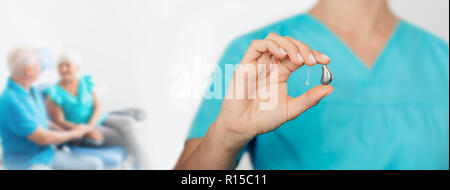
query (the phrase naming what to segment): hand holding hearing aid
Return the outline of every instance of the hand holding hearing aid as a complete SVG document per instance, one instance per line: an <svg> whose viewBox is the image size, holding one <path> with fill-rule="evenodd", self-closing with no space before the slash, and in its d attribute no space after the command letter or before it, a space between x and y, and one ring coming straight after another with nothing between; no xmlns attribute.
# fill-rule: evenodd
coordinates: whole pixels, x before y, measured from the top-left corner
<svg viewBox="0 0 450 190"><path fill-rule="evenodd" d="M326 65L331 61L329 57L318 51L311 50L310 47L302 42L290 37L284 37L277 34L271 33L263 40L257 40L253 41L247 50L241 62L236 69L222 105L220 113L215 122L214 126L221 129L222 133L226 133L233 136L241 136L237 138L244 141L249 140L256 135L269 132L277 128L284 123L297 117L302 113L316 104L323 98L331 93L334 89L330 84L332 77L331 71ZM321 81L322 85L315 86L302 95L295 97L290 97L287 93L287 81L290 75L296 70L305 65L312 66L316 64L323 64L323 75ZM260 97L260 91L270 91L270 98L276 98L276 105L270 109L261 109L259 105L267 101L267 97ZM248 81L241 84L243 80L239 80L241 70L248 69L249 67L258 68L257 75L265 77L253 77L250 71L245 77ZM245 98L239 98L235 97L239 86L244 86ZM278 65L277 69L265 69L261 71L257 65ZM272 75L276 75L278 80L262 82L258 80L270 78ZM289 86L289 88L298 88L300 87ZM256 88L250 88L255 84ZM269 90L275 88L274 92Z"/></svg>

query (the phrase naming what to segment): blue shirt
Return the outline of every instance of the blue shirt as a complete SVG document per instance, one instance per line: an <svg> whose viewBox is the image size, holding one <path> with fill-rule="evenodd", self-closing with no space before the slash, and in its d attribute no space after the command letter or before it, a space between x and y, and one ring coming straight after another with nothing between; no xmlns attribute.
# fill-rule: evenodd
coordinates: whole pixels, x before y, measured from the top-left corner
<svg viewBox="0 0 450 190"><path fill-rule="evenodd" d="M58 83L52 86L45 90L45 94L55 103L63 110L64 116L66 120L72 123L79 124L88 124L94 111L94 100L93 93L94 85L91 79L91 76L84 76L78 79L78 86L77 95L75 96L62 87ZM103 121L105 116L103 114L97 122L100 126Z"/></svg>
<svg viewBox="0 0 450 190"><path fill-rule="evenodd" d="M39 99L34 89L32 87L29 92L9 78L6 88L0 97L0 133L2 141L4 164L6 169L26 169L33 165L42 164L49 165L53 159L54 153L52 147L48 145L42 146L31 141L28 138L39 126L48 130L46 111L42 103Z"/></svg>
<svg viewBox="0 0 450 190"><path fill-rule="evenodd" d="M444 169L449 170L449 44L421 29L405 21L401 20L371 69L366 67L350 48L346 45L325 25L309 14L300 14L237 38L229 45L219 63L220 68L225 71L224 64L238 64L252 40L265 38L271 31L284 36L288 35L309 45L312 49L322 51L333 60L329 65L334 75L332 84L335 88L334 92L325 98L316 106L306 111L302 115L271 132L255 137L244 149L249 151L254 169ZM205 99L201 104L188 135L188 139L203 137L211 123L217 118L223 99ZM320 84L321 71L320 64L311 68L309 87L305 85L307 70L304 66L293 73L288 80L288 95L295 97L301 95L312 87ZM222 81L227 84L231 76L225 76Z"/></svg>

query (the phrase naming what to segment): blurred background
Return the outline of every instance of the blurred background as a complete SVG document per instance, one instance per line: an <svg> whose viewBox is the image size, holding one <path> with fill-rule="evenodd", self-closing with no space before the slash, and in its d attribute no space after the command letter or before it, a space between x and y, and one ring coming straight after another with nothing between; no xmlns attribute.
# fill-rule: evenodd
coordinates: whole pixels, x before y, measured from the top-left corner
<svg viewBox="0 0 450 190"><path fill-rule="evenodd" d="M196 63L215 64L228 43L235 37L281 19L306 11L315 4L316 0L232 0L222 1L200 0L168 0L160 1L137 0L1 0L0 8L0 90L4 88L7 79L6 56L10 48L24 44L46 49L54 59L62 49L74 49L82 55L82 72L93 76L98 88L105 111L130 107L139 107L145 109L148 114L147 120L141 124L139 135L148 163L148 169L172 169L183 147L185 139L194 115L200 103L201 88L208 80L208 73L199 76L187 75L185 83L179 83L179 75L173 73L180 64L187 65L190 70ZM390 4L394 12L402 18L422 27L448 41L449 35L449 0L390 0ZM251 169L249 158L246 154L237 169ZM53 70L46 72L45 77L56 77Z"/></svg>

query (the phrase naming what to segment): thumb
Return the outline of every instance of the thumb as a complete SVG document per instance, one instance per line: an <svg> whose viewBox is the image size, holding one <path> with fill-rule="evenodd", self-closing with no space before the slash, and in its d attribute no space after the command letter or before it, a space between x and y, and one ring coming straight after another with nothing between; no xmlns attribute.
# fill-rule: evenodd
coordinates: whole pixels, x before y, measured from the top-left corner
<svg viewBox="0 0 450 190"><path fill-rule="evenodd" d="M304 112L305 111L319 103L320 100L334 91L334 87L330 85L319 85L312 88L303 94L299 96L294 98L290 97L288 101L288 119L290 120L294 119Z"/></svg>

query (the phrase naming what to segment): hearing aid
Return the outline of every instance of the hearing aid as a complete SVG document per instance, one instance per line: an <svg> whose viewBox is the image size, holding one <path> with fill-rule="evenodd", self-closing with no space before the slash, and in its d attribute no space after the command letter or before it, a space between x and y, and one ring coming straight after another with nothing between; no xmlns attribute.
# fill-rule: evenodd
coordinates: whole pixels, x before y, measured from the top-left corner
<svg viewBox="0 0 450 190"><path fill-rule="evenodd" d="M322 72L321 83L322 85L326 85L330 84L333 78L332 72L331 71L327 65L322 65ZM307 79L307 80L305 84L308 85L309 85L309 77L310 69L308 66Z"/></svg>
<svg viewBox="0 0 450 190"><path fill-rule="evenodd" d="M325 64L323 64L322 67L322 72L321 83L322 85L326 85L330 84L333 78L332 72L331 71L329 67Z"/></svg>

